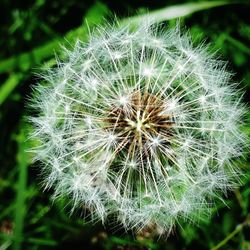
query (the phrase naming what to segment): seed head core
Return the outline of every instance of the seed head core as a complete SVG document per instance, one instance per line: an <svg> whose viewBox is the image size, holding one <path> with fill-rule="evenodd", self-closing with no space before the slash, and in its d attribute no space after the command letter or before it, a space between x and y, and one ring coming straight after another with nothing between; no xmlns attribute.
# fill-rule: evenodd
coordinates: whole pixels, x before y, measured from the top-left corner
<svg viewBox="0 0 250 250"><path fill-rule="evenodd" d="M170 138L172 134L171 129L173 122L173 118L171 114L172 113L166 114L166 106L164 103L157 95L146 92L135 91L130 94L127 102L123 105L117 106L113 106L108 115L108 130L109 130L117 134L119 138L119 151L124 148L126 148L130 151L138 150L142 150L144 153L149 154L148 145L152 144L156 144L156 138L161 138L162 143L169 144Z"/></svg>

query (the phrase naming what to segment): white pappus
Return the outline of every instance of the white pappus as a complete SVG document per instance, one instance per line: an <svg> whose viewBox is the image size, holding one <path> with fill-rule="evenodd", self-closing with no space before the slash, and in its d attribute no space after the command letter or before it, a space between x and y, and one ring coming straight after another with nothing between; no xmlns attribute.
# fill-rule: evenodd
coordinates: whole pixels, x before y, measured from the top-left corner
<svg viewBox="0 0 250 250"><path fill-rule="evenodd" d="M214 198L222 198L222 193L231 188L238 182L239 171L233 162L234 158L242 156L245 137L240 131L244 109L236 84L231 83L231 74L226 71L225 63L214 58L204 45L194 47L188 34L180 32L179 28L165 30L159 26L146 23L137 28L110 26L96 28L86 43L78 41L72 50L65 50L65 59L58 62L56 67L43 73L41 83L37 85L30 106L38 113L30 118L34 128L31 136L40 143L34 150L36 159L42 162L42 171L46 188L53 188L55 197L68 196L72 203L73 209L82 205L90 210L93 219L101 219L104 223L109 215L115 216L117 223L121 223L125 229L140 230L154 225L161 228L161 232L170 232L174 225L186 220L192 222L210 214L211 203Z"/></svg>

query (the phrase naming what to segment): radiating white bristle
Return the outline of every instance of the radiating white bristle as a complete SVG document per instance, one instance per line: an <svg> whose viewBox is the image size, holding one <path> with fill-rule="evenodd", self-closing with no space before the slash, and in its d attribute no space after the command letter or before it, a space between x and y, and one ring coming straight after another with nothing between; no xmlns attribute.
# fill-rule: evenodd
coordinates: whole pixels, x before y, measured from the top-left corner
<svg viewBox="0 0 250 250"><path fill-rule="evenodd" d="M39 146L33 149L36 153L36 158L43 163L44 182L47 188L54 187L56 197L68 195L72 199L73 209L82 203L91 208L93 218L97 217L103 221L110 214L115 214L126 229L139 230L153 223L168 232L182 218L191 222L209 213L211 199L218 197L229 188L234 186L238 171L232 163L232 158L242 156L242 146L245 140L239 129L245 109L239 100L234 84L229 83L230 75L225 69L225 63L212 59L205 47L201 46L194 48L188 35L180 33L178 28L165 31L156 26L147 24L131 31L129 27L118 28L111 26L100 28L91 36L88 43L78 41L72 51L66 50L67 60L58 63L57 67L46 72L42 77L46 85L38 84L32 105L38 112L37 116L31 118L34 128L33 137L40 142ZM149 93L149 98L156 97L160 104L158 116L168 116L169 128L157 129L157 120L145 125L147 117L142 117L144 106L138 114L138 119L133 118L134 107L133 100L135 93ZM121 112L125 116L124 123L119 123ZM115 109L120 110L116 116L111 114ZM116 121L111 124L107 121L111 118ZM148 105L157 105L149 100ZM154 128L154 132L148 128Z"/></svg>

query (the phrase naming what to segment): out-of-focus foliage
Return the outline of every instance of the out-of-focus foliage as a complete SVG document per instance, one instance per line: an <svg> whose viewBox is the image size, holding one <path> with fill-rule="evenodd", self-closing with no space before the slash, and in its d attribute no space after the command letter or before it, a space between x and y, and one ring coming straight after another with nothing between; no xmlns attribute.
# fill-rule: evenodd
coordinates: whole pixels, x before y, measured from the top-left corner
<svg viewBox="0 0 250 250"><path fill-rule="evenodd" d="M211 53L219 50L220 59L229 61L228 68L235 72L234 80L240 82L239 87L245 91L243 99L249 106L250 72L250 24L249 19L250 5L246 3L227 4L215 2L204 3L200 1L191 4L186 1L125 1L106 0L102 2L67 0L58 1L54 0L16 1L1 0L0 33L0 80L0 213L0 249L150 249L216 249L245 250L250 249L250 173L249 154L244 162L236 162L239 166L245 170L246 175L242 179L242 187L229 193L226 198L226 204L218 202L217 207L210 219L202 222L198 225L187 225L182 228L177 226L175 232L167 239L157 239L149 232L145 232L140 235L133 235L129 232L125 232L111 223L105 227L100 224L93 225L81 219L81 211L70 216L66 199L52 204L49 192L43 193L39 183L39 167L31 162L31 156L25 151L30 147L27 135L28 125L24 118L28 112L25 104L37 80L34 74L43 64L50 65L55 64L54 55L56 51L60 57L60 44L70 46L76 38L87 39L88 29L85 21L87 18L89 27L103 22L103 18L113 19L111 13L115 13L118 19L123 20L128 16L139 14L152 13L161 21L171 19L163 22L170 26L175 26L177 16L181 26L188 28L196 44L202 41L211 43ZM250 134L250 114L242 130ZM210 8L214 5L221 5L220 7ZM177 2L185 5L176 6Z"/></svg>

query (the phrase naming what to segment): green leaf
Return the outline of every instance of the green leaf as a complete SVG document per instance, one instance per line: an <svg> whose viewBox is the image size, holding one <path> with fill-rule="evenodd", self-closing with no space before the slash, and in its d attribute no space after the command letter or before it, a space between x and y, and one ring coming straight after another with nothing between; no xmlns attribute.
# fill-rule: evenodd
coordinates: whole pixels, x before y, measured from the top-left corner
<svg viewBox="0 0 250 250"><path fill-rule="evenodd" d="M226 5L231 3L228 1L207 1L205 2L198 2L188 3L171 6L145 14L126 19L125 22L130 21L131 21L135 23L139 23L146 19L149 19L154 21L155 22L160 22L173 19L182 17L193 14L195 12L208 9L211 8Z"/></svg>
<svg viewBox="0 0 250 250"><path fill-rule="evenodd" d="M23 76L21 73L17 73L19 74L12 74L3 84L0 88L0 105L4 102L11 93L19 83Z"/></svg>
<svg viewBox="0 0 250 250"><path fill-rule="evenodd" d="M28 170L29 161L28 160L28 156L26 153L26 148L27 150L25 131L22 127L20 133L17 138L18 144L17 164L18 170L18 177L17 184L15 208L14 225L15 225L13 238L14 242L13 249L17 250L21 249L21 244L23 239L23 235L24 221L26 214L26 190L27 186Z"/></svg>

